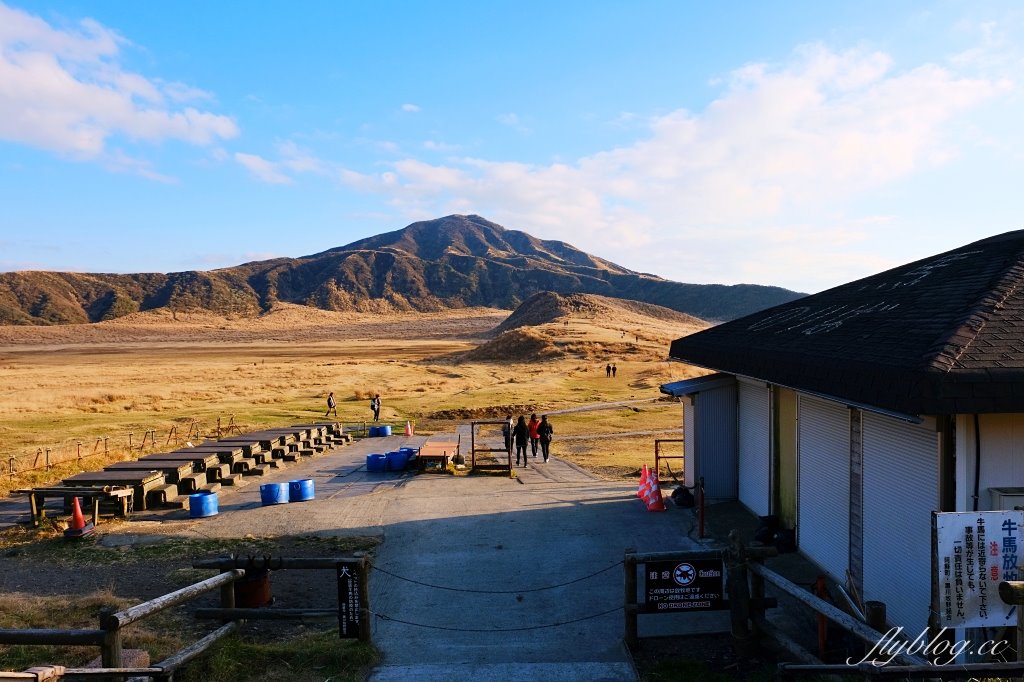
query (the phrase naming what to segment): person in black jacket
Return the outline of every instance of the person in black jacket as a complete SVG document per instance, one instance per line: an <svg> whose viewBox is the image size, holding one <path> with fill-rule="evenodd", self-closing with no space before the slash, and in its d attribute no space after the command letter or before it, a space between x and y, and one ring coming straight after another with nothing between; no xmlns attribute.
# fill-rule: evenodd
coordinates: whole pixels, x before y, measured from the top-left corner
<svg viewBox="0 0 1024 682"><path fill-rule="evenodd" d="M519 466L520 453L522 454L523 466L528 468L527 455L527 445L530 438L529 430L524 416L520 416L513 430L513 436L516 452L516 465Z"/></svg>
<svg viewBox="0 0 1024 682"><path fill-rule="evenodd" d="M540 423L538 427L539 439L543 457L543 461L547 463L550 455L549 448L553 433L553 428L548 420L547 415L542 415Z"/></svg>

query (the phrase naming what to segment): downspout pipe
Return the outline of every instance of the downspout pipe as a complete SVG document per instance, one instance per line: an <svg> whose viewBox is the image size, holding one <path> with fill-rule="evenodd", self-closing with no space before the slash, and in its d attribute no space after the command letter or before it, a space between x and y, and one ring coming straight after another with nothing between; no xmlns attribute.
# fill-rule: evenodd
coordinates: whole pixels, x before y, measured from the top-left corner
<svg viewBox="0 0 1024 682"><path fill-rule="evenodd" d="M975 471L973 497L973 511L978 511L979 501L980 471L981 460L980 437L980 421L979 416L976 412L973 416L975 447Z"/></svg>

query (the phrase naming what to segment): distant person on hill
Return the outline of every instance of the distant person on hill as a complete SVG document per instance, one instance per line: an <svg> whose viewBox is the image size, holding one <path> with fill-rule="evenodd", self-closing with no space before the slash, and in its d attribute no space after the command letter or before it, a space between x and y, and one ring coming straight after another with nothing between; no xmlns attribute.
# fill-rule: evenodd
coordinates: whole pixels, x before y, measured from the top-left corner
<svg viewBox="0 0 1024 682"><path fill-rule="evenodd" d="M548 463L550 454L549 450L553 432L553 428L546 415L542 415L540 423L538 427L539 439L542 451L544 463Z"/></svg>
<svg viewBox="0 0 1024 682"><path fill-rule="evenodd" d="M616 375L617 373L617 367L614 363L611 368L612 375L613 379Z"/></svg>
<svg viewBox="0 0 1024 682"><path fill-rule="evenodd" d="M540 436L538 430L540 423L536 414L531 414L531 417L528 426L530 437L532 453L534 458L536 458L538 450L538 444Z"/></svg>
<svg viewBox="0 0 1024 682"><path fill-rule="evenodd" d="M373 421L378 423L381 406L381 402L379 394L377 394L370 400L370 407L373 413Z"/></svg>
<svg viewBox="0 0 1024 682"><path fill-rule="evenodd" d="M510 456L512 452L512 435L514 424L512 415L508 415L505 422L502 427L502 432L506 451Z"/></svg>
<svg viewBox="0 0 1024 682"><path fill-rule="evenodd" d="M529 430L524 416L519 416L518 420L512 431L516 452L516 466L519 466L520 460L520 453L522 456L523 466L528 468L527 451L527 442L529 439Z"/></svg>
<svg viewBox="0 0 1024 682"><path fill-rule="evenodd" d="M606 377L610 378L611 377L612 369L611 365L610 363L606 365Z"/></svg>
<svg viewBox="0 0 1024 682"><path fill-rule="evenodd" d="M336 403L333 392L330 392L327 399L327 411L325 417L330 415L333 410L335 418L338 416L336 408Z"/></svg>

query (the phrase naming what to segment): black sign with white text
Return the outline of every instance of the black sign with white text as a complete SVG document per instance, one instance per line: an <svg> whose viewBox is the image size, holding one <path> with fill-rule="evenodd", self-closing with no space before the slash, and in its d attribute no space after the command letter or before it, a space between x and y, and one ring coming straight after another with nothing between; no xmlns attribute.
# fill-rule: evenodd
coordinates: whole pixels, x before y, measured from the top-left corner
<svg viewBox="0 0 1024 682"><path fill-rule="evenodd" d="M351 638L358 638L360 634L360 613L361 609L360 600L359 577L355 564L342 563L337 566L338 594L339 635L341 639Z"/></svg>
<svg viewBox="0 0 1024 682"><path fill-rule="evenodd" d="M724 596L725 574L723 559L680 559L668 561L651 561L643 564L643 592L646 603L640 607L644 613L660 613L707 610L720 610L729 608Z"/></svg>

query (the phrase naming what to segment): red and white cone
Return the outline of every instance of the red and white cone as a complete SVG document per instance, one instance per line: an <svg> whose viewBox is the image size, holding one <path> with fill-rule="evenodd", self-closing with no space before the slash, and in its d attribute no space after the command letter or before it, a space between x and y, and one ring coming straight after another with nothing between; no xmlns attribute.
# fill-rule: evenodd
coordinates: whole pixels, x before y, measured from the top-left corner
<svg viewBox="0 0 1024 682"><path fill-rule="evenodd" d="M647 510L653 512L666 511L666 506L664 501L656 471L651 473L650 484L650 489L645 499Z"/></svg>
<svg viewBox="0 0 1024 682"><path fill-rule="evenodd" d="M414 430L411 421L407 420L404 433L405 437L410 437L414 435Z"/></svg>
<svg viewBox="0 0 1024 682"><path fill-rule="evenodd" d="M649 473L647 465L645 463L642 468L637 495L642 500L645 496L646 489L649 485Z"/></svg>

